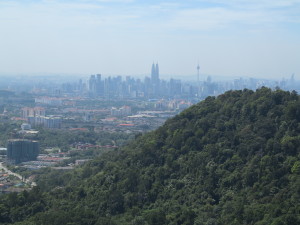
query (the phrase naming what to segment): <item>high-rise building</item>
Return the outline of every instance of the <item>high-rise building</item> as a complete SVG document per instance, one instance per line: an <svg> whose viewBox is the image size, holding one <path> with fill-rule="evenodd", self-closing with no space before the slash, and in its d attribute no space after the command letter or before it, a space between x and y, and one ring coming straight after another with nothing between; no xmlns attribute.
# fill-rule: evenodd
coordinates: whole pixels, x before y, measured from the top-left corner
<svg viewBox="0 0 300 225"><path fill-rule="evenodd" d="M154 80L156 75L156 70L154 62L152 65L151 72L151 80L153 81Z"/></svg>
<svg viewBox="0 0 300 225"><path fill-rule="evenodd" d="M91 75L90 79L89 80L89 90L92 95L96 94L96 79L95 75Z"/></svg>
<svg viewBox="0 0 300 225"><path fill-rule="evenodd" d="M97 74L96 77L96 95L99 96L103 96L104 94L104 90L103 83L101 79L101 74Z"/></svg>
<svg viewBox="0 0 300 225"><path fill-rule="evenodd" d="M36 141L29 140L23 139L13 139L8 141L7 146L7 159L8 163L14 164L18 164L22 162L31 161L36 159L39 153L39 143Z"/></svg>
<svg viewBox="0 0 300 225"><path fill-rule="evenodd" d="M159 67L157 62L156 66L153 62L151 72L151 82L154 84L158 84L159 82Z"/></svg>
<svg viewBox="0 0 300 225"><path fill-rule="evenodd" d="M28 117L28 121L30 125L35 126L42 126L46 128L55 128L60 129L61 127L62 120L61 117L57 116L36 116L34 117Z"/></svg>
<svg viewBox="0 0 300 225"><path fill-rule="evenodd" d="M157 62L155 69L156 67L156 79L159 80L159 67Z"/></svg>
<svg viewBox="0 0 300 225"><path fill-rule="evenodd" d="M170 97L179 96L181 95L182 88L181 84L181 80L176 79L172 79L171 77L170 82Z"/></svg>
<svg viewBox="0 0 300 225"><path fill-rule="evenodd" d="M160 90L159 86L160 88L159 71L159 67L157 62L156 66L153 62L151 72L151 86L152 86L150 95L151 97L155 97L159 95Z"/></svg>
<svg viewBox="0 0 300 225"><path fill-rule="evenodd" d="M150 97L151 89L151 78L149 77L145 77L144 80L144 96L149 97Z"/></svg>
<svg viewBox="0 0 300 225"><path fill-rule="evenodd" d="M199 81L200 77L200 66L198 62L197 69L197 96L199 99L200 93L200 79Z"/></svg>
<svg viewBox="0 0 300 225"><path fill-rule="evenodd" d="M45 109L41 107L36 107L32 108L28 107L24 107L23 109L22 107L22 117L26 119L29 117L41 116L45 116Z"/></svg>
<svg viewBox="0 0 300 225"><path fill-rule="evenodd" d="M96 74L98 75L91 75L89 81L89 92L91 97L102 96L103 96L104 92L104 83L101 79L101 74Z"/></svg>

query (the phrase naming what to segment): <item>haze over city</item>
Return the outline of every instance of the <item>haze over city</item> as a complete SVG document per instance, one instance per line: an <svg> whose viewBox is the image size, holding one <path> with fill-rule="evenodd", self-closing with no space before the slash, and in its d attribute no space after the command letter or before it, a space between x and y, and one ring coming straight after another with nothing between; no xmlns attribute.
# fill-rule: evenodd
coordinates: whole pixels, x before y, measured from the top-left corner
<svg viewBox="0 0 300 225"><path fill-rule="evenodd" d="M296 78L300 71L299 67L300 49L300 0L256 0L252 1L220 0L207 1L203 0L174 1L170 0L161 1L109 0L51 0L24 1L8 0L1 0L0 5L0 28L1 32L0 45L0 75L19 74L91 74L100 73L106 75L142 75L149 74L151 63L159 62L161 76L188 76L196 74L196 67L199 61L201 68L201 73L223 76L244 76L272 78L290 77L294 72Z"/></svg>

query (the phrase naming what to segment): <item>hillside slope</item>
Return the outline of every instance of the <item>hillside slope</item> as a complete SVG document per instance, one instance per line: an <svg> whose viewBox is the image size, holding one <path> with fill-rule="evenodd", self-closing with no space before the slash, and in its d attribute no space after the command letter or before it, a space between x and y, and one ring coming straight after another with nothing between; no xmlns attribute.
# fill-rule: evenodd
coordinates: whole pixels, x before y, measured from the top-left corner
<svg viewBox="0 0 300 225"><path fill-rule="evenodd" d="M139 137L129 145L122 149L92 161L81 168L62 174L56 171L38 179L39 187L19 195L11 194L0 200L0 223L31 224L108 224L154 225L165 224L196 224L219 225L223 224L292 225L300 224L300 99L296 92L272 91L267 88L262 88L254 92L249 90L228 92L216 98L210 97L186 110L179 115L169 120L161 127L155 131Z"/></svg>

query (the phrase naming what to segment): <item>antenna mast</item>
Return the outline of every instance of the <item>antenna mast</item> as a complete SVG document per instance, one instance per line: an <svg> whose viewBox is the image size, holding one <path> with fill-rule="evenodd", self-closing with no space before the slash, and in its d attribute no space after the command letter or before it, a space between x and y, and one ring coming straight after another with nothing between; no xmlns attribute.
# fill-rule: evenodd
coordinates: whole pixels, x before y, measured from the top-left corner
<svg viewBox="0 0 300 225"><path fill-rule="evenodd" d="M197 72L197 96L199 99L200 93L200 82L199 78L200 74L200 68L199 63L198 61Z"/></svg>

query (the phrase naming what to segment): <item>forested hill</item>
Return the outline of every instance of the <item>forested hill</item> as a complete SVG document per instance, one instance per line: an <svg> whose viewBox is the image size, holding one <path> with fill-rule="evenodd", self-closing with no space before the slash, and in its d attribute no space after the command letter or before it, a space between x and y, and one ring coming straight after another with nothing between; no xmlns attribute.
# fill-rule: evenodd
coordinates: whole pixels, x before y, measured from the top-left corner
<svg viewBox="0 0 300 225"><path fill-rule="evenodd" d="M300 99L296 92L273 91L267 88L262 88L254 92L250 90L230 91L218 97L209 97L166 122L163 126L153 132L139 137L129 145L122 149L92 161L82 167L68 173L54 172L38 179L39 187L29 193L25 192L19 195L10 194L0 200L0 222L23 224L89 224L152 225L167 224L240 225L244 224L269 225L300 225Z"/></svg>

